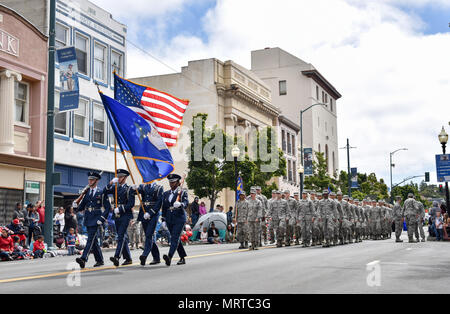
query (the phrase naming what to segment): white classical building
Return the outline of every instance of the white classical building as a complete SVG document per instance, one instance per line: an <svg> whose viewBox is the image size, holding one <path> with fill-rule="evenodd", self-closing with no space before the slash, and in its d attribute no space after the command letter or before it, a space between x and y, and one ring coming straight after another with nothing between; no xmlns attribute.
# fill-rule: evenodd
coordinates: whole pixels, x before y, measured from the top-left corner
<svg viewBox="0 0 450 314"><path fill-rule="evenodd" d="M323 152L327 160L329 174L333 175L339 168L337 126L337 100L342 96L331 83L311 64L307 63L300 59L279 48L268 48L251 52L251 70L269 86L272 92L272 103L281 109L281 114L291 121L300 124L300 111L318 102L325 104L325 106L315 106L303 114L303 148L311 148L315 151ZM296 151L300 144L300 138L296 137ZM282 142L289 142L289 136L284 139L282 134Z"/></svg>
<svg viewBox="0 0 450 314"><path fill-rule="evenodd" d="M60 86L59 79L60 74L58 63L56 67L55 106L55 172L61 172L61 185L55 187L55 206L67 203L86 185L86 173L92 169L103 171L102 185L114 175L114 154L113 149L114 137L107 120L96 85L107 95L113 97L113 69L122 76L126 76L126 38L127 30L126 26L114 20L110 13L86 0L56 0L56 47L72 46L76 47L79 75L80 94L79 109L69 112L58 112ZM26 17L45 33L48 33L48 0L2 0ZM125 167L122 156L118 154L119 167Z"/></svg>
<svg viewBox="0 0 450 314"><path fill-rule="evenodd" d="M251 130L258 130L269 126L275 128L278 124L279 109L272 105L270 88L252 72L232 61L223 62L217 59L213 58L195 61L189 61L187 66L183 67L180 73L137 78L130 78L134 82L152 87L169 93L179 98L191 100L183 120L183 126L178 139L177 146L172 148L171 152L175 162L175 172L180 174L187 169L188 161L186 153L190 146L190 140L189 133L194 115L201 113L208 114L206 127L212 128L216 125L230 135L235 134L244 139L247 145L250 141ZM234 192L226 191L220 195L216 203L226 206L234 206Z"/></svg>

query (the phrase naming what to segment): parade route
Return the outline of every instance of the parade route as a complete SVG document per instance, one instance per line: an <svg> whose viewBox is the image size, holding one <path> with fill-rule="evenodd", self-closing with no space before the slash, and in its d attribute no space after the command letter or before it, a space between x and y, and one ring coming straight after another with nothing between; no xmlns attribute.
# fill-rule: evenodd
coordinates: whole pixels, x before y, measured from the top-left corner
<svg viewBox="0 0 450 314"><path fill-rule="evenodd" d="M366 241L356 244L326 248L317 247L307 248L296 246L277 248L271 246L265 247L257 251L237 250L235 244L186 246L188 257L186 265L176 265L177 257L173 261L172 266L168 267L163 264L142 267L138 263L139 251L132 251L134 265L116 268L108 262L112 252L105 253L106 266L98 268L87 268L79 273L79 286L70 284L77 275L67 268L74 261L74 257L61 257L48 259L6 263L2 263L0 269L0 293L12 293L19 291L26 293L181 293L193 294L226 293L404 293L434 293L445 291L448 283L445 275L450 263L450 253L445 242L429 242L413 244L405 243L396 243L392 240ZM168 247L162 247L161 254L166 253ZM90 259L88 267L94 263Z"/></svg>

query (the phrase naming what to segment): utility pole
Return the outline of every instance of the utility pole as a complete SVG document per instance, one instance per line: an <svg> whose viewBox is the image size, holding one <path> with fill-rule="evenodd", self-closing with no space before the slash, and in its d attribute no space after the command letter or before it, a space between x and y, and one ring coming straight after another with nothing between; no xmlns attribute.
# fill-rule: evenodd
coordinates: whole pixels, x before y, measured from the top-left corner
<svg viewBox="0 0 450 314"><path fill-rule="evenodd" d="M351 176L350 159L350 149L358 148L356 147L351 147L349 143L349 139L347 137L347 145L340 149L347 149L347 153L348 169L348 196L351 197Z"/></svg>
<svg viewBox="0 0 450 314"><path fill-rule="evenodd" d="M48 66L48 94L47 101L48 105L47 110L47 133L46 156L46 171L45 194L45 212L44 235L47 246L49 248L53 246L53 216L54 168L54 100L55 94L54 90L55 86L55 24L56 4L56 0L50 0L49 31Z"/></svg>

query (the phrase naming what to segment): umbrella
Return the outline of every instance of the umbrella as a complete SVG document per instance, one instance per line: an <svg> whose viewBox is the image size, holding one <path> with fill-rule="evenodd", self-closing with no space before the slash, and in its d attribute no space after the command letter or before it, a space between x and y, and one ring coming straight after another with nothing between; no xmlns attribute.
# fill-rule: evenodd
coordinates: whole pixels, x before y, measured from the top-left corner
<svg viewBox="0 0 450 314"><path fill-rule="evenodd" d="M212 212L214 213L209 213L201 216L196 224L193 229L193 231L200 231L201 228L205 227L209 228L213 221L215 225L218 230L226 230L227 226L227 217L225 213L218 213Z"/></svg>

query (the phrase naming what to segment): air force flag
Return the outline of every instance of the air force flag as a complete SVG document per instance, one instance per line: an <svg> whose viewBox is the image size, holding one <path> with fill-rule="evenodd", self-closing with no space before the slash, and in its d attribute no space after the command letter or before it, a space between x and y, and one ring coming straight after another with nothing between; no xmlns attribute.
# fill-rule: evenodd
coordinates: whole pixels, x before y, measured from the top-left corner
<svg viewBox="0 0 450 314"><path fill-rule="evenodd" d="M144 183L149 183L156 180L160 180L164 178L174 170L173 159L164 141L161 137L152 123L144 119L128 107L105 95L100 93L104 107L110 122L117 141L122 151L127 152L131 154L138 170L142 177Z"/></svg>

